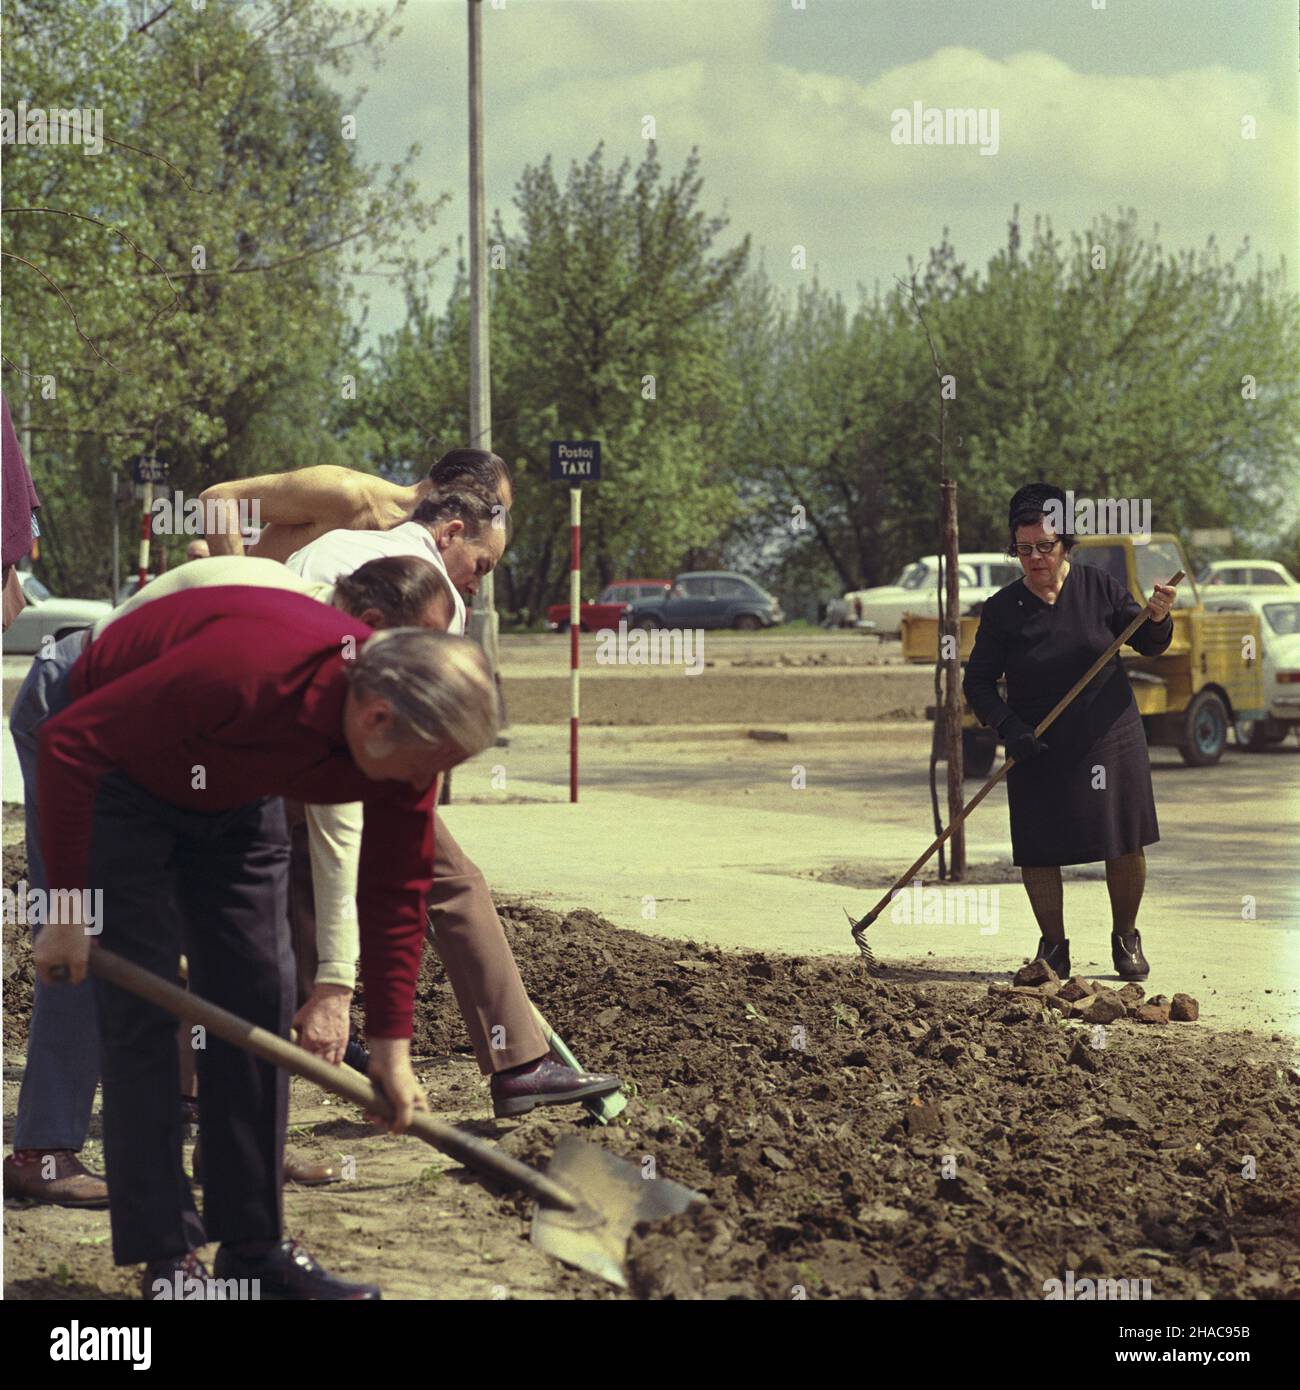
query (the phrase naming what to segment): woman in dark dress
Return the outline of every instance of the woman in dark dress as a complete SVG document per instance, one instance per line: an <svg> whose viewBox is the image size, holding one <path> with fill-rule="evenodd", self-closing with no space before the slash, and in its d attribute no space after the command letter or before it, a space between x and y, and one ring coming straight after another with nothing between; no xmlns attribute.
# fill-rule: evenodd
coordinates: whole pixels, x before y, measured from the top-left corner
<svg viewBox="0 0 1300 1390"><path fill-rule="evenodd" d="M963 684L968 703L983 723L997 728L1014 763L1007 776L1014 863L1019 866L1041 934L1038 953L1063 979L1071 973L1064 925L1060 866L1104 861L1112 914L1112 955L1117 972L1125 979L1145 979L1149 972L1136 922L1146 877L1144 847L1160 839L1145 736L1131 687L1118 653L1038 740L1033 730L1141 609L1128 590L1099 566L1070 564L1074 536L1054 531L1048 516L1065 516L1065 493L1050 484L1034 483L1018 490L1010 504L1011 554L1020 559L1025 575L986 601ZM1158 584L1147 606L1149 617L1128 643L1144 656L1159 656L1171 641L1174 588ZM1007 695L1004 701L996 683L1005 675Z"/></svg>

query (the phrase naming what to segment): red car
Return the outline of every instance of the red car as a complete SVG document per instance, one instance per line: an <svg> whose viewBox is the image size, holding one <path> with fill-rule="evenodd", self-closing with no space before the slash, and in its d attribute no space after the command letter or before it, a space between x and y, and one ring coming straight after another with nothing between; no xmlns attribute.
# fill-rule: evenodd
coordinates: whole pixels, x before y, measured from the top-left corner
<svg viewBox="0 0 1300 1390"><path fill-rule="evenodd" d="M616 629L621 618L625 616L632 600L662 597L671 587L671 581L662 579L626 579L608 585L595 602L583 602L580 614L580 632L594 632L604 629ZM547 611L547 624L550 629L560 632L568 632L570 625L570 604L551 605Z"/></svg>

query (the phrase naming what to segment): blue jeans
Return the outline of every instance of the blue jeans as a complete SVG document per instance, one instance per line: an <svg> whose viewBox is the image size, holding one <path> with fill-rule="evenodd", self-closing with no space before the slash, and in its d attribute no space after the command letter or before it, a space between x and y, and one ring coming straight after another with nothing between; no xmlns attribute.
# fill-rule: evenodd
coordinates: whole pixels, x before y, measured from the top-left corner
<svg viewBox="0 0 1300 1390"><path fill-rule="evenodd" d="M101 1066L100 1042L93 982L89 977L79 985L46 985L37 980L28 1041L26 1066L20 1092L14 1138L14 1149L81 1150L86 1139ZM48 885L39 835L37 792L37 736L43 721L68 706L68 674L81 654L85 633L78 631L58 641L48 657L36 656L11 710L10 722L24 782L28 887L46 892Z"/></svg>

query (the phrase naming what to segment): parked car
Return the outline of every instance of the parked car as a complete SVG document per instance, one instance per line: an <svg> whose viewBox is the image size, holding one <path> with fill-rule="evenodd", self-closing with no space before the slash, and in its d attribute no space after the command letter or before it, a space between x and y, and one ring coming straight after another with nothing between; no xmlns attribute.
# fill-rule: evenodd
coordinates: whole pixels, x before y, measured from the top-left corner
<svg viewBox="0 0 1300 1390"><path fill-rule="evenodd" d="M939 558L930 556L907 565L892 585L845 593L846 625L868 628L884 636L899 633L904 613L937 618L938 607L937 590ZM984 600L1021 576L1020 567L1004 553L986 552L959 556L958 573L962 611L967 613L971 605Z"/></svg>
<svg viewBox="0 0 1300 1390"><path fill-rule="evenodd" d="M1293 729L1300 727L1300 592L1293 586L1279 585L1220 595L1207 591L1204 600L1207 611L1253 613L1260 617L1260 641L1267 715L1260 719L1237 719L1234 724L1238 746L1255 751L1283 741Z"/></svg>
<svg viewBox="0 0 1300 1390"><path fill-rule="evenodd" d="M16 617L4 635L3 642L4 651L9 654L37 654L47 638L53 641L69 632L89 627L112 611L112 606L104 601L55 597L32 573L22 572L19 579L28 605Z"/></svg>
<svg viewBox="0 0 1300 1390"><path fill-rule="evenodd" d="M633 602L628 625L643 628L733 628L741 630L757 630L785 621L778 600L753 581L738 573L716 571L684 573L678 576L666 594Z"/></svg>
<svg viewBox="0 0 1300 1390"><path fill-rule="evenodd" d="M661 597L671 588L671 581L664 579L628 579L609 584L595 601L583 601L580 613L580 631L589 632L616 628L634 600ZM569 631L571 610L568 603L549 606L546 613L547 627L563 633Z"/></svg>
<svg viewBox="0 0 1300 1390"><path fill-rule="evenodd" d="M1213 562L1205 566L1197 577L1198 586L1204 589L1221 586L1244 587L1272 587L1281 586L1300 587L1296 580L1282 564L1276 562L1259 560L1226 560Z"/></svg>

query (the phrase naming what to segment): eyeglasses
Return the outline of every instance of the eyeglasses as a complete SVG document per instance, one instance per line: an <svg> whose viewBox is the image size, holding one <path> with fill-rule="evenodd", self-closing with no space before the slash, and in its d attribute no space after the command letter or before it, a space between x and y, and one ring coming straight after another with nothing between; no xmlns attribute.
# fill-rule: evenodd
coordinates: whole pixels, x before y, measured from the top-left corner
<svg viewBox="0 0 1300 1390"><path fill-rule="evenodd" d="M1060 537L1050 540L1041 540L1034 544L1020 543L1013 544L1012 550L1018 557L1027 557L1035 550L1042 555L1049 555L1060 542Z"/></svg>

